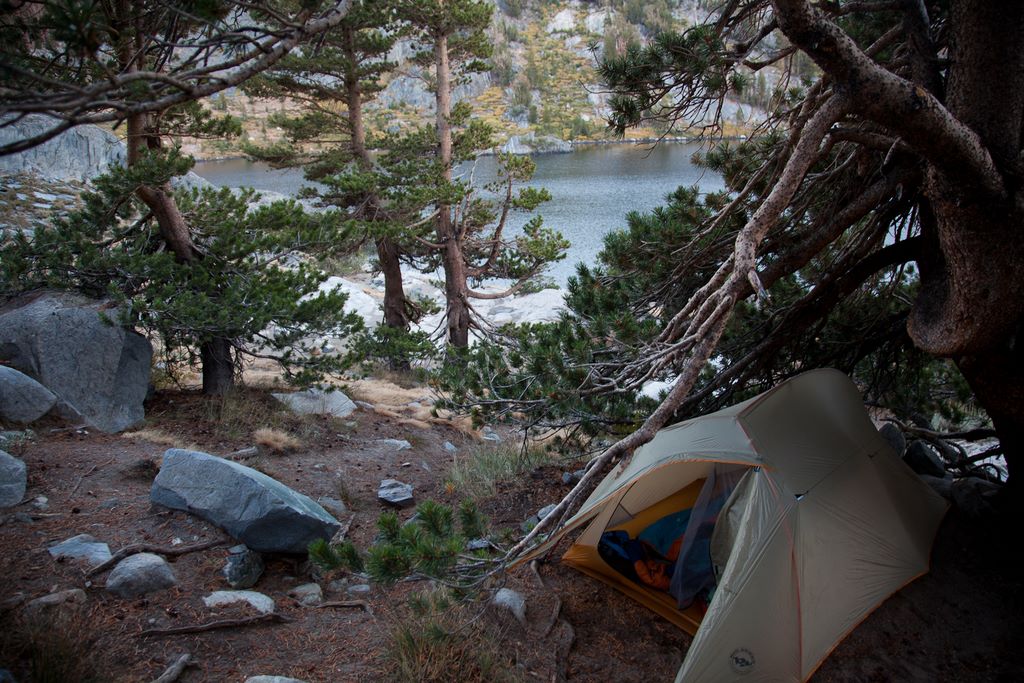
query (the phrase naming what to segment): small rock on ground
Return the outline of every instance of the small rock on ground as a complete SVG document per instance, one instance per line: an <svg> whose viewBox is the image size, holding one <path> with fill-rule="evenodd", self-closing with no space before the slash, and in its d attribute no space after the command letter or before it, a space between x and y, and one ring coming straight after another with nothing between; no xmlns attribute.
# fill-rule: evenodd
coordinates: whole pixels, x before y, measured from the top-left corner
<svg viewBox="0 0 1024 683"><path fill-rule="evenodd" d="M540 509L536 514L539 521L544 519L555 510L557 504L550 504Z"/></svg>
<svg viewBox="0 0 1024 683"><path fill-rule="evenodd" d="M526 626L526 602L524 597L518 592L508 588L501 588L495 594L492 599L492 604L508 611L513 614L519 623Z"/></svg>
<svg viewBox="0 0 1024 683"><path fill-rule="evenodd" d="M385 479L380 483L377 495L379 500L387 504L398 507L407 507L413 504L414 500L413 491L413 486L393 479Z"/></svg>
<svg viewBox="0 0 1024 683"><path fill-rule="evenodd" d="M111 555L108 544L100 542L90 534L80 534L48 548L49 553L55 558L65 557L77 560L84 560L93 565L98 565L110 559Z"/></svg>
<svg viewBox="0 0 1024 683"><path fill-rule="evenodd" d="M886 422L879 430L879 432L889 445L896 453L899 457L903 457L907 448L907 444L906 439L901 430L894 423Z"/></svg>
<svg viewBox="0 0 1024 683"><path fill-rule="evenodd" d="M353 597L365 597L369 595L372 590L370 584L356 584L348 587L346 590L347 594Z"/></svg>
<svg viewBox="0 0 1024 683"><path fill-rule="evenodd" d="M288 677L272 675L258 675L246 679L244 683L308 683L302 680Z"/></svg>
<svg viewBox="0 0 1024 683"><path fill-rule="evenodd" d="M111 572L106 585L107 590L122 598L133 598L177 585L177 581L168 563L160 556L149 553L141 553L127 557L117 564Z"/></svg>
<svg viewBox="0 0 1024 683"><path fill-rule="evenodd" d="M348 508L344 502L335 498L325 496L317 499L318 504L336 517L340 517L348 512Z"/></svg>
<svg viewBox="0 0 1024 683"><path fill-rule="evenodd" d="M453 453L457 453L458 449L455 445L448 441L444 441L443 447L446 452Z"/></svg>
<svg viewBox="0 0 1024 683"><path fill-rule="evenodd" d="M0 508L9 507L19 504L24 496L27 484L27 469L25 463L0 449Z"/></svg>
<svg viewBox="0 0 1024 683"><path fill-rule="evenodd" d="M260 553L253 551L241 544L230 549L231 554L222 570L227 582L232 588L239 589L249 588L255 585L264 572L264 563Z"/></svg>
<svg viewBox="0 0 1024 683"><path fill-rule="evenodd" d="M945 464L937 452L929 445L919 440L911 443L907 449L903 460L917 473L942 478L946 473Z"/></svg>
<svg viewBox="0 0 1024 683"><path fill-rule="evenodd" d="M298 586L288 591L288 596L296 600L301 604L308 607L319 605L323 599L323 593L321 587L315 583L309 583Z"/></svg>
<svg viewBox="0 0 1024 683"><path fill-rule="evenodd" d="M578 483L586 473L585 468L571 472L562 472L561 479L563 485L574 485Z"/></svg>
<svg viewBox="0 0 1024 683"><path fill-rule="evenodd" d="M243 590L235 591L216 591L203 598L204 605L211 608L240 603L247 603L262 614L274 613L276 607L273 599L261 592Z"/></svg>
<svg viewBox="0 0 1024 683"><path fill-rule="evenodd" d="M85 591L81 589L70 589L57 592L32 600L25 605L26 612L35 614L51 608L60 606L66 604L80 605L85 603L87 598Z"/></svg>
<svg viewBox="0 0 1024 683"><path fill-rule="evenodd" d="M412 445L409 441L401 439L380 439L376 441L385 446L392 448L397 451L407 450L412 449Z"/></svg>

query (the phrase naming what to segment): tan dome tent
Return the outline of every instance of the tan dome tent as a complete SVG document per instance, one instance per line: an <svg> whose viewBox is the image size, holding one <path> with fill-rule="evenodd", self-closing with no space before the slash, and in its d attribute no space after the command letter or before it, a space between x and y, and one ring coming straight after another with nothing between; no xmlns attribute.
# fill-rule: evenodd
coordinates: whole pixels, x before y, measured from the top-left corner
<svg viewBox="0 0 1024 683"><path fill-rule="evenodd" d="M805 681L844 637L890 595L928 570L930 549L947 504L899 460L873 426L852 381L836 370L809 371L741 404L666 428L605 478L572 519L529 557L542 555L571 530L586 527L564 555L563 561L627 594L695 636L676 682Z"/></svg>

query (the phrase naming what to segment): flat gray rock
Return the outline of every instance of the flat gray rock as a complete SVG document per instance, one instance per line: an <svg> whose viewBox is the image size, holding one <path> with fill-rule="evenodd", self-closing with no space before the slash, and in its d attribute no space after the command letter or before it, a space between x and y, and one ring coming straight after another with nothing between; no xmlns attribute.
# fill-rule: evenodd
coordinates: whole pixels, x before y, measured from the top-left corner
<svg viewBox="0 0 1024 683"><path fill-rule="evenodd" d="M0 450L0 508L11 507L21 502L24 496L27 484L27 468L24 462L12 456L5 451Z"/></svg>
<svg viewBox="0 0 1024 683"><path fill-rule="evenodd" d="M271 675L258 675L246 679L244 683L307 683L306 681L299 679L281 676Z"/></svg>
<svg viewBox="0 0 1024 683"><path fill-rule="evenodd" d="M172 587L178 583L168 563L160 556L149 553L139 553L128 557L117 564L111 572L106 584L106 590L122 598L132 598Z"/></svg>
<svg viewBox="0 0 1024 683"><path fill-rule="evenodd" d="M393 449L397 451L408 450L412 449L412 445L408 440L392 439L378 439L377 442L382 445Z"/></svg>
<svg viewBox="0 0 1024 683"><path fill-rule="evenodd" d="M273 599L260 592L244 590L234 591L216 591L203 598L204 604L208 607L212 608L241 603L248 604L262 614L274 613L276 607Z"/></svg>
<svg viewBox="0 0 1024 683"><path fill-rule="evenodd" d="M342 392L337 390L329 392L314 388L304 391L289 393L272 393L273 397L287 406L294 412L300 414L320 414L343 418L348 416L355 411L357 406Z"/></svg>
<svg viewBox="0 0 1024 683"><path fill-rule="evenodd" d="M273 552L306 554L309 543L317 539L330 540L341 525L325 510L310 498L251 468L201 452L170 448L164 455L162 468L152 484L150 497L153 503L194 514L220 527L252 550L263 553Z"/></svg>
<svg viewBox="0 0 1024 683"><path fill-rule="evenodd" d="M144 337L121 326L106 321L118 319L118 312L107 302L92 300L75 294L48 292L14 301L0 310L0 360L43 385L59 398L52 410L66 419L83 421L104 432L119 432L136 424L144 418L143 402L148 392L152 348Z"/></svg>
<svg viewBox="0 0 1024 683"><path fill-rule="evenodd" d="M40 418L52 409L58 400L56 395L45 387L26 375L12 368L0 365L0 418L10 422L23 423L30 423Z"/></svg>
<svg viewBox="0 0 1024 683"><path fill-rule="evenodd" d="M379 500L387 504L398 507L407 507L413 504L414 500L413 493L413 486L393 479L386 479L381 481L377 495Z"/></svg>
<svg viewBox="0 0 1024 683"><path fill-rule="evenodd" d="M77 560L83 560L92 565L98 565L110 559L111 555L108 544L100 542L89 534L80 534L48 548L49 553L55 558L65 557Z"/></svg>
<svg viewBox="0 0 1024 683"><path fill-rule="evenodd" d="M508 588L501 588L495 594L492 599L492 604L508 611L515 617L520 624L526 626L526 603L525 599L520 593Z"/></svg>

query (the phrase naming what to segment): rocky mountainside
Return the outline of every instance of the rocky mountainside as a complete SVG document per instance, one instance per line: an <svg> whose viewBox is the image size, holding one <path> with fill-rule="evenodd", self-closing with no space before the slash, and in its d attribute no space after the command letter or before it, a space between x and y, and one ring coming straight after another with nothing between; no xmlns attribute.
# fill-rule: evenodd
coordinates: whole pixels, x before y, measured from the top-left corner
<svg viewBox="0 0 1024 683"><path fill-rule="evenodd" d="M610 110L595 67L606 53L623 51L630 44L644 44L663 30L680 30L706 21L711 4L704 0L602 0L594 3L577 0L499 0L496 4L489 35L494 47L491 71L474 75L456 89L454 101L470 101L476 115L494 126L502 143L512 140L513 148L531 135L539 140L590 141L607 139L605 120ZM414 49L409 41L399 41L388 58L401 66L369 108L368 124L377 131L397 132L431 118L434 99L415 65L409 61ZM214 107L243 119L244 138L264 144L279 139L283 132L267 123L270 113L298 109L298 103L257 100L235 91L213 101ZM781 75L774 69L765 69L754 78L754 87L740 98L728 100L722 110L726 134L744 134L759 117ZM200 158L236 155L238 142L194 142L186 150ZM630 132L628 136L642 138L660 135L664 130L643 129Z"/></svg>

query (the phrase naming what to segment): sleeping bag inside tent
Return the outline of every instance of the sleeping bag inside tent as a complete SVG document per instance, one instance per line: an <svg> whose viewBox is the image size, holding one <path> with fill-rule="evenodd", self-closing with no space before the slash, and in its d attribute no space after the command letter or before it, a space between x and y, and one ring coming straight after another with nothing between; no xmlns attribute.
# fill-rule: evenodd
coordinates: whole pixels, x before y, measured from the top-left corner
<svg viewBox="0 0 1024 683"><path fill-rule="evenodd" d="M826 369L804 373L757 397L718 412L665 428L606 476L572 519L525 559L545 554L569 532L581 530L562 558L564 562L630 596L695 636L676 681L723 681L744 674L744 680L805 681L834 647L882 601L928 569L930 548L947 505L896 456L871 423L855 385L841 372Z"/></svg>

